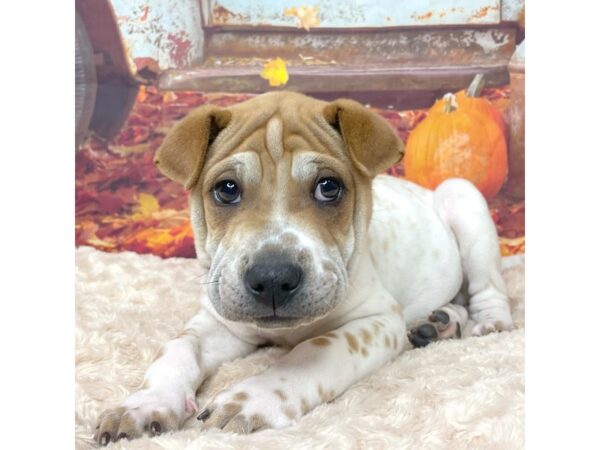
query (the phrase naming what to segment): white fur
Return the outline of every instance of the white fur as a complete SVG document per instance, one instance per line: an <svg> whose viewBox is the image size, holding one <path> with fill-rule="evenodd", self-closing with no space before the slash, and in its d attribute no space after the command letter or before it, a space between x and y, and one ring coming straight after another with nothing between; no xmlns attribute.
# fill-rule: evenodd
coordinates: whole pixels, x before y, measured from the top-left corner
<svg viewBox="0 0 600 450"><path fill-rule="evenodd" d="M516 327L515 331L476 338L438 342L423 349L407 351L377 371L355 383L335 401L319 406L285 430L268 430L244 436L214 430L204 431L193 417L185 423L182 431L153 438L145 436L135 441L119 441L110 448L168 449L199 448L292 448L309 450L334 446L341 449L362 448L428 448L432 449L523 448L524 386L523 341L524 275L522 263L514 265L514 257L510 267L503 272L510 296ZM178 335L198 308L197 300L201 287L197 260L177 258L166 259L127 252L112 254L84 247L76 251L76 393L75 428L77 449L93 448L91 434L100 411L115 405L140 386L146 369L164 342ZM281 348L262 349L248 357L223 364L204 386L198 399L200 408L224 389L271 367L287 352Z"/></svg>
<svg viewBox="0 0 600 450"><path fill-rule="evenodd" d="M381 176L374 181L373 214L368 239L357 251L356 263L348 272L348 284L344 298L335 308L322 317L292 328L260 329L250 323L229 321L217 314L203 292L201 299L203 310L186 326L187 334L165 346L165 354L151 365L146 375L147 389L124 402L126 413L136 414L137 433L150 423L152 413L168 404L180 423L195 409L190 400L201 384L220 364L253 351L256 345L274 342L295 347L262 374L230 387L208 405L217 417L227 414L227 404L239 391L253 394L232 417L247 419L262 408L262 417L270 427L284 427L292 422L283 415L286 409L299 416L302 401L311 409L322 403L325 397L337 397L348 388L398 355L406 347L406 326L448 303L457 295L465 276L468 281L471 300L468 311L475 322L472 334L481 334L512 327L512 322L505 285L500 272L500 258L496 233L484 199L473 185L463 180L447 180L434 193L401 179ZM273 118L267 127L267 136L271 131L271 152L276 151L278 124ZM313 345L310 339L332 331L334 335L325 346ZM281 206L272 210L276 217L284 217L280 192L273 201ZM267 394L268 389L280 389L286 393L287 401ZM359 349L354 348L350 336L360 343ZM366 329L371 337L358 338ZM221 263L231 264L230 260L216 258ZM242 251L241 245L230 250ZM101 425L100 436L107 428Z"/></svg>

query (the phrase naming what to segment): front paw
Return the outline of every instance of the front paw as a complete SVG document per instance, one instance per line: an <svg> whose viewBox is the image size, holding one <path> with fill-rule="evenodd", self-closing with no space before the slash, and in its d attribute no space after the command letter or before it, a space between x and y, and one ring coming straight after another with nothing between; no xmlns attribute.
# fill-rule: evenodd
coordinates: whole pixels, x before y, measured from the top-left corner
<svg viewBox="0 0 600 450"><path fill-rule="evenodd" d="M198 420L203 420L205 428L218 428L235 433L246 434L266 428L283 428L292 424L306 408L296 402L284 387L260 376L255 376L238 383L219 393L206 408L198 415Z"/></svg>
<svg viewBox="0 0 600 450"><path fill-rule="evenodd" d="M132 439L140 437L146 431L152 436L158 435L162 433L179 429L185 418L189 415L190 399L186 399L183 395L178 396L172 392L168 393L147 389L143 389L133 394L119 407L106 410L99 416L93 438L99 445L104 446L121 439Z"/></svg>

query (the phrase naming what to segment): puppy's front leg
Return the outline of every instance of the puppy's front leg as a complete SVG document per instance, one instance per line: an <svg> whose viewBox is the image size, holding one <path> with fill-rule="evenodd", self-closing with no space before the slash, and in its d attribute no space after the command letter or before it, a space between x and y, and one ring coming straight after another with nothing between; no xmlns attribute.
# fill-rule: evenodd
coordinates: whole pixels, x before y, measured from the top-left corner
<svg viewBox="0 0 600 450"><path fill-rule="evenodd" d="M152 364L146 372L142 389L129 396L118 408L106 410L100 416L93 438L102 446L122 438L130 439L140 436L147 429L151 435L178 429L189 416L197 412L195 397L196 391L204 379L209 376L224 362L248 354L256 347L241 340L233 335L206 310L202 311L188 322L183 333L177 338L168 342L163 348L160 355Z"/></svg>
<svg viewBox="0 0 600 450"><path fill-rule="evenodd" d="M216 396L208 408L200 413L199 419L205 419L205 425L239 433L247 433L266 427L281 428L287 426L319 404L333 400L352 384L374 371L400 353L406 344L406 334L404 320L399 314L375 315L353 320L338 329L300 343L274 365L262 373L235 384Z"/></svg>

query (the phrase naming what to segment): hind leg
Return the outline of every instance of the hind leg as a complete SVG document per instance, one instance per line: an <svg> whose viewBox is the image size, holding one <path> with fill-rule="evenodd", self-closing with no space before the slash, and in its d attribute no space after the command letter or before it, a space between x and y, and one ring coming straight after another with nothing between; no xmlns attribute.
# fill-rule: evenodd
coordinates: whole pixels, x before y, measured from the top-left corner
<svg viewBox="0 0 600 450"><path fill-rule="evenodd" d="M444 339L461 338L468 321L468 311L462 306L457 304L449 303L448 304L434 311L423 321L417 323L408 333L408 339L414 347L423 347L435 341Z"/></svg>
<svg viewBox="0 0 600 450"><path fill-rule="evenodd" d="M442 218L447 222L457 239L463 270L468 281L468 294L469 298L468 311L474 324L470 334L477 335L511 329L513 324L508 301L506 286L501 274L499 245L495 226L490 216L486 201L476 188L469 181L458 179L451 179L440 184L434 193L434 206Z"/></svg>

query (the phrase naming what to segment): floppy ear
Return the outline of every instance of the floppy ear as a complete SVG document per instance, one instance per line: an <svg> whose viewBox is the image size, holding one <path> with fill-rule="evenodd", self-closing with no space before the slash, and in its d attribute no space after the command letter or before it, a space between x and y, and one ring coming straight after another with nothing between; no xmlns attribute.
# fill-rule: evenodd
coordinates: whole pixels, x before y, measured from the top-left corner
<svg viewBox="0 0 600 450"><path fill-rule="evenodd" d="M231 119L231 112L227 110L211 105L204 105L194 110L174 126L169 132L155 155L154 162L161 172L173 180L184 185L188 190L194 187L200 176L208 148L220 131L228 125Z"/></svg>
<svg viewBox="0 0 600 450"><path fill-rule="evenodd" d="M349 99L338 99L328 104L324 109L323 113L326 121L340 132L352 160L356 167L364 174L372 178L401 160L404 155L404 145L390 125L382 118L357 102Z"/></svg>

